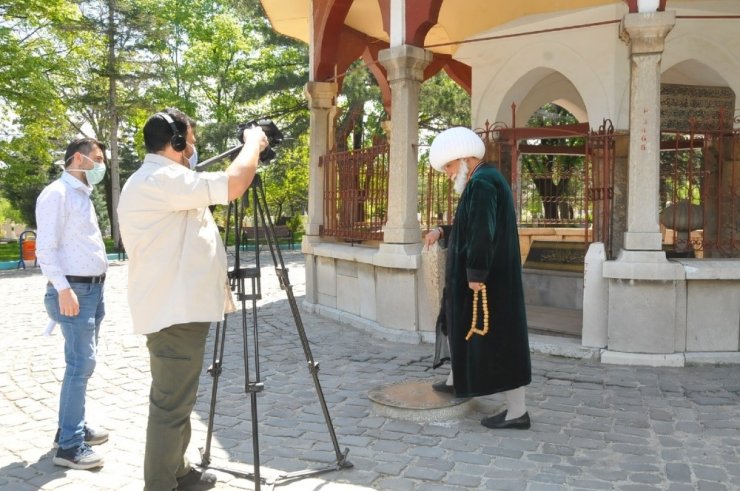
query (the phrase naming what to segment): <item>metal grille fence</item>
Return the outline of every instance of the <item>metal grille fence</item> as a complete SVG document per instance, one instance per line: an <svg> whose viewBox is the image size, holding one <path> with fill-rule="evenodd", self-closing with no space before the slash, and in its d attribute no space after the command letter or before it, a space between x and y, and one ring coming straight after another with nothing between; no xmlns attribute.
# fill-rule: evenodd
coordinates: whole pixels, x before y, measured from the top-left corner
<svg viewBox="0 0 740 491"><path fill-rule="evenodd" d="M736 115L734 119L721 110L718 117L706 122L690 118L686 129L661 132L660 183L660 221L663 228L664 248L671 257L740 257L740 168L740 116Z"/></svg>
<svg viewBox="0 0 740 491"><path fill-rule="evenodd" d="M351 151L328 154L320 158L320 164L324 169L324 224L321 229L321 235L336 237L347 241L382 240L383 236L382 228L386 220L388 196L388 179L389 145L385 144Z"/></svg>
<svg viewBox="0 0 740 491"><path fill-rule="evenodd" d="M550 128L545 131L562 140L563 132L573 139L581 139L569 145L524 145L526 153L520 151L518 130L486 123L485 127L478 131L486 146L485 160L493 163L511 181L520 227L567 227L584 229L584 241L593 236L604 241L609 241L612 191L610 178L613 149L612 135L603 128L589 137L582 128L561 130ZM325 171L324 204L325 218L321 233L348 241L382 240L387 208L389 146L385 144L369 148L328 154L320 159ZM451 224L459 198L446 175L420 162L418 169L419 222L423 231L443 224ZM588 229L594 226L598 227L598 233L592 235ZM586 147L592 150L585 159ZM552 165L560 158L560 165Z"/></svg>
<svg viewBox="0 0 740 491"><path fill-rule="evenodd" d="M422 230L428 230L440 225L452 223L459 196L452 190L452 183L444 173L434 170L431 166L420 163L418 168L419 176L419 218Z"/></svg>
<svg viewBox="0 0 740 491"><path fill-rule="evenodd" d="M580 128L549 131L568 131L568 136L546 136L556 142L549 145L533 145L527 136L543 130L535 128L509 128L488 124L479 132L486 145L486 159L498 167L511 182L517 207L520 227L582 228L584 244L594 241L604 242L609 258L615 254L611 249L614 217L614 130L609 121L597 131L579 133ZM731 118L720 116L712 130L700 121L691 120L687 130L661 131L660 198L664 246L669 255L689 257L740 257L740 117ZM328 154L321 158L325 181L324 196L325 218L321 234L349 241L383 240L382 228L387 219L389 144L384 144L364 149ZM419 164L419 220L423 230L452 222L458 198L445 174Z"/></svg>

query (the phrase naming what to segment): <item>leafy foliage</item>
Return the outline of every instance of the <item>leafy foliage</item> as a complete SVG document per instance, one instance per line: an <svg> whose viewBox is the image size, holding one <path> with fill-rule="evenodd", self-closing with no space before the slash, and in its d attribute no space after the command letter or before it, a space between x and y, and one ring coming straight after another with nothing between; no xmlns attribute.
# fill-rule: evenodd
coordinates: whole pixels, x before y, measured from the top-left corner
<svg viewBox="0 0 740 491"><path fill-rule="evenodd" d="M382 104L380 90L375 79L362 61L358 60L350 68L344 76L342 86L342 91L338 100L338 112L336 136L337 150L342 151L370 146L379 137L383 136L382 122L389 118Z"/></svg>
<svg viewBox="0 0 740 491"><path fill-rule="evenodd" d="M471 116L470 108L471 104L469 95L443 72L441 72L423 83L421 90L419 106L419 124L420 130L435 134L454 126L470 126Z"/></svg>
<svg viewBox="0 0 740 491"><path fill-rule="evenodd" d="M115 214L113 208L119 188L138 165L144 153L140 129L151 113L169 106L178 107L197 121L197 150L203 159L220 153L234 145L236 124L259 118L272 118L286 136L275 160L261 171L269 204L275 218L298 216L306 210L308 179L308 139L309 115L302 88L308 77L308 46L273 31L258 0L55 0L0 0L0 124L0 194L32 225L35 200L41 189L59 174L53 163L61 157L68 142L78 136L93 136L111 146L110 169L99 191L98 209L101 225L109 222L115 236ZM346 149L370 145L386 134L382 126L389 118L382 104L379 86L360 60L346 73L338 103L337 136ZM420 128L426 135L455 124L469 125L469 96L443 73L422 84Z"/></svg>
<svg viewBox="0 0 740 491"><path fill-rule="evenodd" d="M0 0L0 106L4 115L0 135L0 193L32 225L36 196L59 172L51 165L62 156L67 143L77 135L93 136L104 142L120 141L112 155L111 169L124 182L144 155L140 130L149 115L163 107L176 106L198 120L198 151L204 157L218 153L233 145L237 123L260 117L273 117L286 135L285 153L293 160L289 172L271 175L275 190L301 180L296 177L299 156L307 167L307 157L291 147L302 141L308 127L308 114L301 89L307 77L308 55L305 45L278 35L271 29L257 0L235 1L194 0L186 3L174 0ZM114 216L112 208L114 187L109 171L100 190L103 200L98 204L101 225ZM295 198L275 197L278 209L303 209Z"/></svg>
<svg viewBox="0 0 740 491"><path fill-rule="evenodd" d="M304 135L293 145L280 150L276 159L265 167L262 173L263 185L266 193L268 206L272 215L279 218L285 216L293 217L304 213L308 197L308 150L307 139Z"/></svg>

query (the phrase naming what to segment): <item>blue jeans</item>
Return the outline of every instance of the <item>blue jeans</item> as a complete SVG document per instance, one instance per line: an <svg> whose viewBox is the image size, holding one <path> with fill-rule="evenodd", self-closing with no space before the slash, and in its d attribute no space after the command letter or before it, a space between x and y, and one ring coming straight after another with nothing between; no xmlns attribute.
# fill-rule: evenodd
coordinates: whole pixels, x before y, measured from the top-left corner
<svg viewBox="0 0 740 491"><path fill-rule="evenodd" d="M60 431L59 446L64 449L80 446L84 442L85 403L87 383L95 368L100 325L105 314L103 284L70 283L70 285L79 302L79 315L72 317L60 315L58 293L52 285L48 284L44 302L49 317L60 325L65 341L65 357L66 367L61 389L59 408L59 425Z"/></svg>

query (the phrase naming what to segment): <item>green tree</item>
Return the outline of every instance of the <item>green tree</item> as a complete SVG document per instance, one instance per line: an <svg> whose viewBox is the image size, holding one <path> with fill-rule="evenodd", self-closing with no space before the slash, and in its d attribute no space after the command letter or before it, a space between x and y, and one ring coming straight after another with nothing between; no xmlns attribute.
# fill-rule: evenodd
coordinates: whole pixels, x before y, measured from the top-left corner
<svg viewBox="0 0 740 491"><path fill-rule="evenodd" d="M308 115L302 91L307 75L308 60L307 45L281 36L271 30L258 1L200 0L185 3L174 0L82 0L75 2L63 0L0 0L0 107L7 122L0 137L0 192L32 223L35 199L41 188L57 175L51 163L60 158L67 143L76 136L94 136L110 146L110 170L104 183L106 205L101 212L111 218L115 237L115 205L119 176L122 183L143 155L140 127L154 111L170 105L182 109L198 121L198 151L204 157L219 153L235 143L236 124L259 117L272 117L287 137L282 151L292 152L308 131ZM276 174L274 182L292 178L287 174Z"/></svg>
<svg viewBox="0 0 740 491"><path fill-rule="evenodd" d="M0 190L2 194L22 216L23 221L31 227L35 227L35 208L36 198L43 188L51 179L50 173L52 169L46 163L51 161L55 158L47 136L48 130L45 120L35 123L30 123L25 126L23 136L7 142L0 143L0 159L5 165L0 171Z"/></svg>
<svg viewBox="0 0 740 491"><path fill-rule="evenodd" d="M114 211L117 204L121 186L120 178L119 145L121 122L130 118L136 110L150 106L152 101L146 96L148 86L153 82L156 74L151 61L161 55L157 50L160 40L168 35L164 21L156 15L159 11L156 2L149 0L90 0L78 2L81 14L79 22L69 27L76 32L72 40L76 47L71 60L77 68L77 84L62 83L70 125L80 133L91 133L109 146L109 169L104 182L107 213L110 219L112 236L116 242L119 238L117 220Z"/></svg>
<svg viewBox="0 0 740 491"><path fill-rule="evenodd" d="M117 193L118 163L117 141L119 117L126 119L147 101L141 81L152 77L144 70L151 65L152 54L146 49L158 34L149 14L156 5L148 0L120 0L69 2L55 0L51 2L11 2L0 5L4 20L15 19L0 35L0 57L7 53L15 61L12 70L0 70L0 102L8 106L17 116L18 135L0 140L0 161L5 162L3 193L26 215L33 212L35 196L54 173L50 167L69 141L79 135L94 136L106 143L111 142L110 170L105 181L107 212L115 221L113 196ZM119 92L116 83L125 79L125 89ZM14 92L6 87L16 87Z"/></svg>
<svg viewBox="0 0 740 491"><path fill-rule="evenodd" d="M47 2L38 0L0 0L0 106L5 114L3 126L0 130L0 192L22 216L23 220L31 226L35 224L34 210L36 197L47 181L47 171L55 156L53 152L56 142L64 139L61 128L65 126L64 107L60 100L54 78L56 74L63 73L67 70L64 60L68 52L67 47L57 41L56 26L73 21L78 15L73 3L62 0L51 0Z"/></svg>
<svg viewBox="0 0 740 491"><path fill-rule="evenodd" d="M422 83L419 104L419 125L420 131L434 135L450 127L457 126L471 127L471 106L470 97L464 89L447 76L446 72L440 72Z"/></svg>
<svg viewBox="0 0 740 491"><path fill-rule="evenodd" d="M226 3L219 9L209 12L201 12L198 18L187 26L188 45L182 56L181 78L187 81L187 94L199 101L197 118L208 122L199 129L201 142L198 148L217 153L225 150L232 144L237 124L261 117L269 117L275 120L289 138L296 138L307 131L307 111L303 99L302 88L307 78L306 71L308 63L307 47L281 36L276 36L265 21L259 2L248 2L234 7Z"/></svg>
<svg viewBox="0 0 740 491"><path fill-rule="evenodd" d="M17 223L22 221L23 219L19 211L12 207L12 206L8 200L0 197L0 224L4 223L7 221L15 222Z"/></svg>
<svg viewBox="0 0 740 491"><path fill-rule="evenodd" d="M290 217L302 214L305 210L308 196L308 151L307 136L303 135L298 144L281 149L277 149L277 155L272 162L264 166L263 177L263 184L267 198L268 206L276 221L284 217Z"/></svg>
<svg viewBox="0 0 740 491"><path fill-rule="evenodd" d="M381 93L376 81L362 60L358 60L350 68L344 76L341 94L338 100L338 113L336 135L337 151L344 151L372 145L375 139L384 135L381 123L388 119L387 115L381 101Z"/></svg>
<svg viewBox="0 0 740 491"><path fill-rule="evenodd" d="M580 185L584 158L576 155L546 154L547 146L582 146L585 138L575 136L570 138L550 138L541 140L536 144L545 147L540 154L525 154L521 157L523 173L523 181L528 178L536 189L539 197L539 202L529 201L530 212L547 220L567 221L575 218L574 202L569 196L574 185ZM527 126L532 127L547 127L579 123L577 119L565 109L555 104L549 103L544 105L530 117ZM526 181L522 182L522 189L526 188Z"/></svg>

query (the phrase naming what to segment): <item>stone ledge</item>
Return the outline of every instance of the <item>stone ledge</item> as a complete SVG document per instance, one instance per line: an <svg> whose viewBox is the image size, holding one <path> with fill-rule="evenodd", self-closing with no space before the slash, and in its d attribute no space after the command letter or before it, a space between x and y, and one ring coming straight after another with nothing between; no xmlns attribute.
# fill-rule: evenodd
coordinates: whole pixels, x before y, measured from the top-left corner
<svg viewBox="0 0 740 491"><path fill-rule="evenodd" d="M686 366L707 366L730 365L740 365L740 352L690 352L685 354L685 360Z"/></svg>
<svg viewBox="0 0 740 491"><path fill-rule="evenodd" d="M736 259L672 259L672 261L681 264L685 271L685 276L687 280L740 280L740 260Z"/></svg>
<svg viewBox="0 0 740 491"><path fill-rule="evenodd" d="M530 334L529 338L530 352L548 355L587 360L599 361L601 349L594 348L582 346L579 339L535 334Z"/></svg>
<svg viewBox="0 0 740 491"><path fill-rule="evenodd" d="M637 353L632 353L603 350L601 354L601 362L605 364L625 365L634 366L667 367L685 367L685 358L683 353L659 354Z"/></svg>
<svg viewBox="0 0 740 491"><path fill-rule="evenodd" d="M599 348L582 346L581 339L537 334L529 334L530 352L551 356L595 361L607 364L635 366L666 367L677 367L707 365L740 365L740 352L696 352L661 354L617 352ZM316 314L363 331L376 338L407 344L418 344L423 343L434 345L437 333L429 331L408 331L386 328L373 321L329 307L304 301L300 306L304 311ZM429 353L434 353L431 347Z"/></svg>
<svg viewBox="0 0 740 491"><path fill-rule="evenodd" d="M302 248L303 253L317 256L356 262L380 267L396 269L419 269L421 264L421 243L413 244L382 244L380 248L357 245L348 245L333 243L325 243L311 244L304 241Z"/></svg>
<svg viewBox="0 0 740 491"><path fill-rule="evenodd" d="M611 279L637 280L650 281L680 281L685 279L685 274L683 266L675 262L666 260L665 256L644 254L623 251L623 254L616 260L603 262L603 277Z"/></svg>

